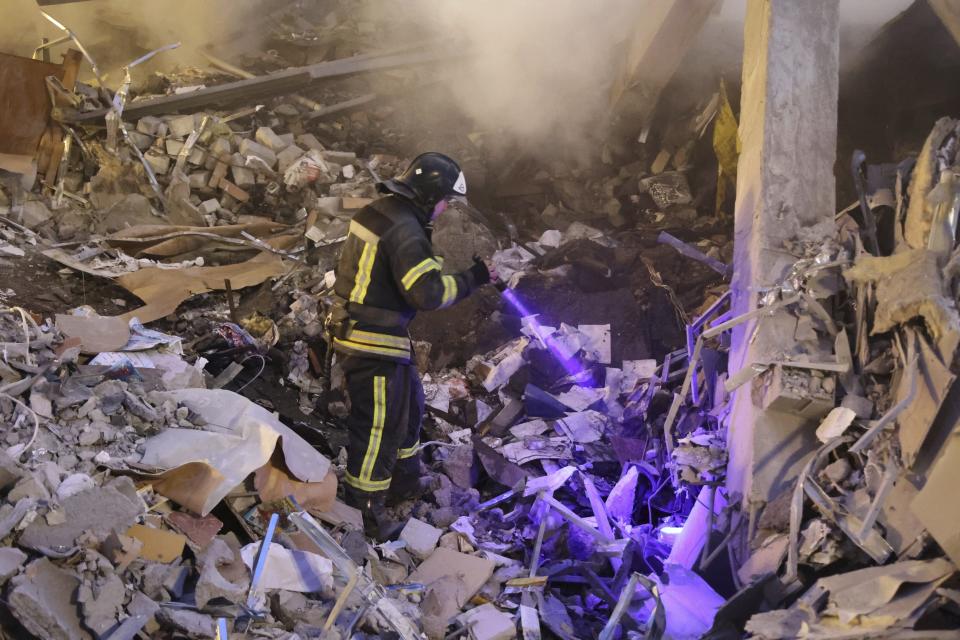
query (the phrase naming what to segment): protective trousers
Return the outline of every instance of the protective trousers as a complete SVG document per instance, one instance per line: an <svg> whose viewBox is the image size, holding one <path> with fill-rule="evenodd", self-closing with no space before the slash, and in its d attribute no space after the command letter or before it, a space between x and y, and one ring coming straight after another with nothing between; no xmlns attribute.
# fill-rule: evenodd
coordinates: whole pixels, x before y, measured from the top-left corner
<svg viewBox="0 0 960 640"><path fill-rule="evenodd" d="M342 364L350 400L348 458L345 482L355 495L373 497L391 488L416 482L419 477L419 456L417 452L424 406L423 389L415 365L347 355Z"/></svg>

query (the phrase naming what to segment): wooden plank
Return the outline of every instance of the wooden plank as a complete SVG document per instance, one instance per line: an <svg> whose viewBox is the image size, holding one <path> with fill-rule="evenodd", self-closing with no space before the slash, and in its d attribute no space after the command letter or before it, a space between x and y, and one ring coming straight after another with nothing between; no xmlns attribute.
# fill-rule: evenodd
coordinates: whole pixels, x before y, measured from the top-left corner
<svg viewBox="0 0 960 640"><path fill-rule="evenodd" d="M630 127L642 131L648 127L661 92L673 76L683 57L702 28L711 12L718 6L717 0L650 0L642 20L638 23L628 44L627 51L610 91L610 113L615 113L628 103L624 100L629 96L635 98L626 117L633 121Z"/></svg>
<svg viewBox="0 0 960 640"><path fill-rule="evenodd" d="M16 172L23 161L30 162L37 152L41 138L46 130L51 109L45 77L55 76L62 80L65 72L62 66L12 55L0 53L0 153L2 164Z"/></svg>
<svg viewBox="0 0 960 640"><path fill-rule="evenodd" d="M42 148L38 162L38 166L45 177L47 184L54 185L59 167L63 154L63 131L59 124L51 123L48 128L49 152ZM80 66L83 60L81 52L70 48L63 56L63 64L64 70L63 85L68 90L73 91L79 75Z"/></svg>

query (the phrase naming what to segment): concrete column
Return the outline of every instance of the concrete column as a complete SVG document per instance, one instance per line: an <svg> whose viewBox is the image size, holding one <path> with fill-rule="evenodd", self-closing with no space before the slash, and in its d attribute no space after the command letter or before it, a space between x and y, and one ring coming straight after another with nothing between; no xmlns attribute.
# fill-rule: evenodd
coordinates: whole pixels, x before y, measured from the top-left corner
<svg viewBox="0 0 960 640"><path fill-rule="evenodd" d="M740 134L743 149L739 160L735 215L734 312L738 314L756 307L759 289L776 284L797 259L783 244L794 238L825 238L834 233L835 193L834 167L837 136L839 23L838 0L749 0L746 20ZM749 383L736 391L729 428L730 461L727 486L750 503L765 502L796 478L806 455L815 448L815 421L788 413L764 411L753 401ZM796 346L794 321L786 312L744 324L734 331L729 368L732 373L753 362L780 359Z"/></svg>

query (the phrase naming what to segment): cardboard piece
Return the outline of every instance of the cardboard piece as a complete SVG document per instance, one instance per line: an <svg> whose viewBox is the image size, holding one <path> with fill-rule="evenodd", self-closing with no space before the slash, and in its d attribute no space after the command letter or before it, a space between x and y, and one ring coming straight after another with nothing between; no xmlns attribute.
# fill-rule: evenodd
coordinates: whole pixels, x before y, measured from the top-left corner
<svg viewBox="0 0 960 640"><path fill-rule="evenodd" d="M361 511L338 500L334 499L332 503L327 509L317 512L317 518L334 526L347 525L358 531L363 531L363 521Z"/></svg>
<svg viewBox="0 0 960 640"><path fill-rule="evenodd" d="M233 248L239 245L220 243L208 236L214 235L226 238L242 238L242 232L261 238L288 229L290 227L258 216L238 224L210 227L172 226L168 225L139 225L118 231L107 239L108 244L135 256L169 257L201 249L222 248ZM160 241L150 241L144 239L172 235L180 233L185 234L194 232L202 233L206 235L184 235ZM244 250L249 247L239 247Z"/></svg>
<svg viewBox="0 0 960 640"><path fill-rule="evenodd" d="M440 603L441 611L436 616L443 620L448 620L462 610L493 574L495 563L489 560L461 553L441 546L409 576L408 582L423 584L429 592L431 585L442 585L454 587L437 590L443 599Z"/></svg>
<svg viewBox="0 0 960 640"><path fill-rule="evenodd" d="M270 462L256 470L254 478L254 485L259 494L262 501L266 503L282 500L287 496L292 495L303 508L309 511L323 512L333 507L336 495L337 485L337 479L335 474L328 473L321 482L309 483L299 482Z"/></svg>
<svg viewBox="0 0 960 640"><path fill-rule="evenodd" d="M917 342L918 368L917 394L912 401L897 418L898 434L901 447L901 457L905 467L911 468L932 426L946 395L956 378L943 363L924 338L917 332L913 332ZM909 387L905 388L902 384L893 403L896 404L909 394Z"/></svg>
<svg viewBox="0 0 960 640"><path fill-rule="evenodd" d="M55 320L57 328L66 336L70 338L77 338L81 340L81 352L87 354L118 351L126 345L130 337L130 331L128 323L120 318L95 316L91 317L57 314Z"/></svg>
<svg viewBox="0 0 960 640"><path fill-rule="evenodd" d="M144 301L145 305L119 316L127 321L135 317L145 324L174 313L179 305L191 296L215 290L223 290L225 281L229 279L234 290L257 285L270 278L281 275L287 271L281 256L270 253L262 253L252 259L236 264L213 267L191 267L179 269L147 268L120 276L116 282Z"/></svg>
<svg viewBox="0 0 960 640"><path fill-rule="evenodd" d="M250 474L267 464L277 450L281 448L285 465L297 480L309 483L321 483L327 478L330 461L264 408L231 391L198 389L183 389L163 394L196 412L216 431L172 429L146 440L139 463L147 468L166 470L153 484L156 491L203 517ZM332 490L328 485L323 491L335 492L336 486L334 480Z"/></svg>
<svg viewBox="0 0 960 640"><path fill-rule="evenodd" d="M821 598L823 593L830 593L825 615L838 618L842 624L855 624L865 627L889 627L904 619L908 618L927 601L939 585L956 572L956 568L946 559L939 558L927 561L907 561L840 574L821 579L801 597L798 603L802 605L810 605Z"/></svg>
<svg viewBox="0 0 960 640"><path fill-rule="evenodd" d="M960 501L956 497L957 488L960 484L960 430L955 430L945 445L942 453L931 469L925 485L910 505L912 512L925 527L954 563L960 563Z"/></svg>
<svg viewBox="0 0 960 640"><path fill-rule="evenodd" d="M180 534L139 524L135 524L127 530L126 535L139 540L143 545L138 555L144 559L163 563L170 563L182 555L186 542L186 537Z"/></svg>

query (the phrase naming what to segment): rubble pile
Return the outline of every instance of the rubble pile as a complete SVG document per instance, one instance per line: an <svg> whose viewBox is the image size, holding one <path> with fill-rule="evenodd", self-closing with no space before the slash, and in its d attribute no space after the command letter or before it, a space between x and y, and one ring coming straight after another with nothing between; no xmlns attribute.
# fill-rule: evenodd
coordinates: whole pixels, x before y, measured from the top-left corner
<svg viewBox="0 0 960 640"><path fill-rule="evenodd" d="M0 172L0 268L23 269L37 256L61 269L54 277L75 294L44 318L15 291L0 289L0 624L3 637L130 640L138 638L456 638L779 638L952 637L960 623L958 509L951 495L960 467L952 393L960 334L956 184L960 123L940 120L916 162L873 166L854 156L858 201L837 215L835 226L806 229L783 248L784 276L748 310L730 289L733 253L728 208L737 170L737 122L724 88L670 123L638 157L617 168L609 146L595 166L533 162L481 131L464 136L461 160L493 215L459 202L438 220L432 239L445 272L467 268L478 254L491 259L503 281L460 307L431 314L433 331L410 327L427 402L419 452L432 489L388 514L405 523L397 539L379 544L365 537L362 514L336 498L346 466L343 374L323 338L336 254L353 217L408 160L383 117L390 106L356 110L382 97L320 82L388 68L399 85L413 80L410 68L440 55L420 48L373 54L378 28L362 20L310 22L296 5L276 15L268 52L241 59L247 71L206 54L215 74L191 68L133 83L135 66L174 47L154 51L124 67L119 90L111 91L76 35L54 21L77 47L24 88L50 100L54 110L36 114L37 181ZM783 448L806 463L776 498L760 504L728 490L736 403L743 401L810 427ZM752 322L786 326L783 349L728 371ZM98 82L76 82L84 56Z"/></svg>
<svg viewBox="0 0 960 640"><path fill-rule="evenodd" d="M49 322L39 324L26 310L15 308L0 310L0 334L4 343L3 386L0 398L4 429L1 535L5 542L3 578L11 615L29 634L63 638L134 637L139 633L183 633L191 637L213 637L214 622L210 616L170 605L191 590L200 609L211 601L245 602L251 578L242 558L249 557L234 534L216 537L224 523L209 512L252 472L273 483L291 482L310 507L331 503L337 486L326 459L267 413L233 392L188 388L203 377L191 366L182 367L177 378L145 375L126 357L81 357L81 340L66 337ZM126 344L132 359L149 352L170 371L177 371L179 341L168 340L165 351L147 349L143 331ZM319 573L311 587L329 582L329 562L318 558L311 560ZM171 498L194 513L174 509Z"/></svg>
<svg viewBox="0 0 960 640"><path fill-rule="evenodd" d="M322 322L335 252L354 213L375 197L375 183L398 173L402 160L382 152L361 156L346 148L343 124L323 124L306 99L294 98L222 109L205 98L223 78L192 72L149 81L129 100L130 79L116 94L79 83L57 88L61 153L32 192L4 182L3 252L12 258L37 253L62 265L64 279L111 281L142 302L112 301L123 313L106 317L83 305L45 320L18 308L0 313L6 355L0 406L6 420L2 531L9 562L3 573L13 634L71 638L210 637L241 633L274 638L364 637L444 638L452 632L478 639L550 634L570 638L613 634L619 628L656 635L668 628L664 604L677 587L717 595L691 570L663 568L673 539L703 486L720 486L724 454L715 419L698 419L682 409L675 447L665 442L662 425L677 414L670 400L683 384L684 350L672 352L663 361L614 358L615 327L608 325L544 326L514 296L508 312L520 321L515 339L457 369L425 365L429 420L423 450L435 483L433 493L398 510L407 523L398 540L375 546L364 538L361 515L335 498L344 463L340 417L347 406L334 398L331 417L315 408L324 397ZM555 208L522 228L540 241L499 246L479 211L452 211L434 236L453 270L477 253L492 254L513 286L535 276L605 278L602 263L619 244L605 232ZM605 184L560 183L555 202L586 212L599 190L606 192L606 216L623 228L612 191L629 182L667 209L692 202L683 177L660 167L642 186L631 168ZM669 318L697 305L678 300L648 258L642 273L670 293ZM239 309L234 290L260 287ZM615 276L628 272L632 260L624 259Z"/></svg>
<svg viewBox="0 0 960 640"><path fill-rule="evenodd" d="M958 522L950 493L956 468L955 417L947 396L953 384L960 323L957 308L954 260L957 228L944 203L953 202L952 168L956 166L956 122L946 118L937 123L916 163L869 167L872 181L860 183L861 199L839 215L836 238L791 247L806 258L795 264L781 286L762 297L760 311L771 317L776 309L787 309L796 325L799 347L776 361L750 364L725 383L728 389L743 385L756 405L800 413L816 424L817 445L795 483L756 514L732 516L727 531L732 536L739 520L749 546L733 567L742 589L717 614L713 638L744 629L754 638L952 637L957 623L955 534ZM813 357L826 343L834 357ZM727 322L729 327L745 320L742 315Z"/></svg>

